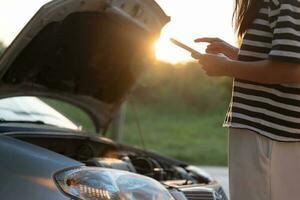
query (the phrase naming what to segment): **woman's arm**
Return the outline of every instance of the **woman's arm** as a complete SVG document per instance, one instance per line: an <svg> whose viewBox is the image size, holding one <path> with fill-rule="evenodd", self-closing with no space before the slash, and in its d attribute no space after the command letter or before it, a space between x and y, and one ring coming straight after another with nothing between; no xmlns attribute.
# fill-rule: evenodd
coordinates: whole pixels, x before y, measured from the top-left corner
<svg viewBox="0 0 300 200"><path fill-rule="evenodd" d="M267 60L251 62L246 62L233 60L223 57L211 54L204 54L200 55L193 55L194 58L198 59L203 68L209 76L226 76L260 83L271 84L300 84L300 65L292 63L280 62L273 60Z"/></svg>
<svg viewBox="0 0 300 200"><path fill-rule="evenodd" d="M195 39L195 42L204 42L209 44L205 52L209 54L195 55L191 55L195 58L198 59L203 68L209 76L226 76L250 81L255 82L269 84L282 84L286 83L295 84L300 84L300 64L296 64L271 60L267 60L252 62L245 62L237 60L238 54L239 49L233 46L218 38L212 38L207 37ZM218 56L217 53L221 53L227 56L227 57Z"/></svg>

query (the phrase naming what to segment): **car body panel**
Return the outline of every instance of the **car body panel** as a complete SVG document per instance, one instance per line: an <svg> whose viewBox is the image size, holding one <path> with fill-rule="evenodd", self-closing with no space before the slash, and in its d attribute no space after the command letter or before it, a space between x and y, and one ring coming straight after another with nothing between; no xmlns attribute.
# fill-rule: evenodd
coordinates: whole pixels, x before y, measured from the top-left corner
<svg viewBox="0 0 300 200"><path fill-rule="evenodd" d="M55 199L60 200L70 199L61 192L56 185L53 175L57 172L64 169L69 168L82 166L83 164L64 156L45 149L13 138L0 135L0 156L1 160L0 171L0 188L1 200L4 196L6 200L31 200L36 199L51 200Z"/></svg>

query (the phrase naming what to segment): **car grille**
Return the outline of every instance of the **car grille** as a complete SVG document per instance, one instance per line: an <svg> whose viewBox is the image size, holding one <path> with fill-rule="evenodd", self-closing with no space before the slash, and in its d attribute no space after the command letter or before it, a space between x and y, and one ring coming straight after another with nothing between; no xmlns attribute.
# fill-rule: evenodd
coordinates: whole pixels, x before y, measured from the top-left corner
<svg viewBox="0 0 300 200"><path fill-rule="evenodd" d="M221 188L223 187L220 187L217 192L219 199L220 200L228 200L226 195L223 189Z"/></svg>
<svg viewBox="0 0 300 200"><path fill-rule="evenodd" d="M214 197L213 193L212 192L204 191L183 191L184 194L188 200L215 200Z"/></svg>

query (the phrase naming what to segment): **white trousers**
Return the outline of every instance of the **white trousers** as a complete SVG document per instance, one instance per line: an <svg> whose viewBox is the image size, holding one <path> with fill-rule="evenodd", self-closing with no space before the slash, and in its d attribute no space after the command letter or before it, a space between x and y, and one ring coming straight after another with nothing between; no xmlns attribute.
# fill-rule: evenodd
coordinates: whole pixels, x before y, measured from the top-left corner
<svg viewBox="0 0 300 200"><path fill-rule="evenodd" d="M254 132L248 130L231 128L229 131L229 170L230 200L237 200L300 200L300 142L279 142L271 140Z"/></svg>

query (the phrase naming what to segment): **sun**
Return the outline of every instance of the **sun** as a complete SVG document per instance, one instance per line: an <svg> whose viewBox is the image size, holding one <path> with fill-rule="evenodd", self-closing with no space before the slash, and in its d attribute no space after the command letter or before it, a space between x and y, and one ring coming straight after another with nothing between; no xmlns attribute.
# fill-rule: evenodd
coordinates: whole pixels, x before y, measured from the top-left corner
<svg viewBox="0 0 300 200"><path fill-rule="evenodd" d="M156 59L172 63L184 62L192 60L190 53L172 44L169 39L173 37L193 48L203 53L207 44L198 44L194 43L194 39L201 37L218 37L234 45L235 43L235 39L231 21L232 17L233 4L233 0L180 0L172 0L171 4L169 0L156 0L157 2L171 18L171 20L163 29L160 37L155 46Z"/></svg>
<svg viewBox="0 0 300 200"><path fill-rule="evenodd" d="M161 60L175 64L176 63L184 61L187 61L191 59L190 53L184 50L179 47L175 46L174 44L170 42L170 38L173 36L169 33L168 32L168 28L164 29L161 36L155 45L155 50L156 58L159 60Z"/></svg>

